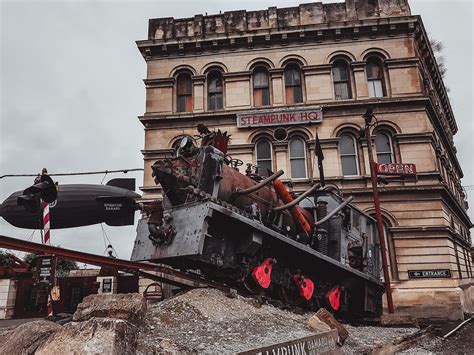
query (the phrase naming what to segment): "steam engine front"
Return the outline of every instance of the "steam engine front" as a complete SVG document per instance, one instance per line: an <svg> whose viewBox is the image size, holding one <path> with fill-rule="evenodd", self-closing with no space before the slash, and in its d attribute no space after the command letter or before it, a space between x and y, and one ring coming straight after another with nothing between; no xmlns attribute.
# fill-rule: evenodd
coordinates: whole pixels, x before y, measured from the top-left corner
<svg viewBox="0 0 474 355"><path fill-rule="evenodd" d="M267 176L261 176L249 165L244 175L238 169L243 163L226 155L229 137L223 132L209 132L200 136L201 146L196 147L196 140L183 138L175 156L156 161L152 167L155 183L161 185L164 199L151 202L145 209L145 215L139 224L131 260L145 260L169 265L180 270L198 270L206 278L225 283L244 292L260 294L287 304L314 309L324 307L344 317L368 317L381 315L383 286L380 280L380 250L374 220L350 203L351 197L345 200L336 192L315 184L307 191L297 196L291 193L278 178L283 172L268 172Z"/></svg>

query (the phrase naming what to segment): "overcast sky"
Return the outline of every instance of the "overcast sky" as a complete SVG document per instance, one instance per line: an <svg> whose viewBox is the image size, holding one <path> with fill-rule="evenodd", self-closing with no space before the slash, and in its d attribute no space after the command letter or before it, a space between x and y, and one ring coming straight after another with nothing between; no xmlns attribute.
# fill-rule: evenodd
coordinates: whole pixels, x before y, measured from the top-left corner
<svg viewBox="0 0 474 355"><path fill-rule="evenodd" d="M280 7L295 6L309 1L284 0L236 1L111 1L82 1L0 0L1 71L0 76L0 175L18 173L37 173L45 166L52 172L69 172L143 167L141 151L144 144L143 126L136 117L145 111L145 90L142 80L146 74L146 65L135 45L135 40L146 39L148 19L162 17L188 17L198 14L241 9L253 10L276 6ZM474 160L472 156L474 131L473 114L473 6L470 0L410 0L412 13L421 15L427 30L432 37L444 43L447 68L446 84L451 90L450 95L459 130L455 138L459 158L465 174L461 184L474 186ZM52 244L103 255L105 248L100 225L51 232ZM135 227L104 227L120 258L129 258L135 237ZM31 184L32 178L0 179L0 201ZM26 239L31 238L31 231L13 227L0 218L0 234ZM100 183L104 177L98 175L78 178L58 177L59 183ZM470 217L474 217L474 191L471 186L470 197ZM128 174L137 178L137 186L142 185L142 173ZM33 241L40 242L39 231L33 235ZM104 182L108 181L113 176L106 176Z"/></svg>

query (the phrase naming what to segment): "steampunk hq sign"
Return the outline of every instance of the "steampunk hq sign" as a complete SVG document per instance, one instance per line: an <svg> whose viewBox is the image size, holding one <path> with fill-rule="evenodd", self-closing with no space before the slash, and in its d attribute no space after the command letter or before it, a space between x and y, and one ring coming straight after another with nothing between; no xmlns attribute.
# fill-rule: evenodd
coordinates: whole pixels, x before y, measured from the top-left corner
<svg viewBox="0 0 474 355"><path fill-rule="evenodd" d="M319 107L311 107L261 111L255 111L251 113L241 113L237 114L237 127L241 128L248 127L254 127L275 126L310 123L322 121L322 108L318 106Z"/></svg>

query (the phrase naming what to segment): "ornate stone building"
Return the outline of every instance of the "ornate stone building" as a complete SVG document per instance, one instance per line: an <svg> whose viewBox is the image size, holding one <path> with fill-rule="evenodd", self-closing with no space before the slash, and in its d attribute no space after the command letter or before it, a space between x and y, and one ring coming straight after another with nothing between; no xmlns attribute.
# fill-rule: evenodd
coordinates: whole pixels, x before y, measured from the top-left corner
<svg viewBox="0 0 474 355"><path fill-rule="evenodd" d="M397 311L406 311L415 316L461 318L464 312L474 311L473 266L466 197L459 182L463 175L452 138L458 129L443 82L421 18L411 14L407 0L347 0L343 3L313 3L281 9L274 7L259 11L234 11L182 19L162 18L149 20L148 39L136 42L147 64L146 93L146 112L140 119L145 128L145 147L143 151L145 167L144 198L157 198L159 190L152 180L150 167L156 158L173 155L173 149L183 136L194 135L198 123L230 133L232 137L229 153L232 157L260 166L261 171L283 169L285 179L295 191L304 191L313 180L319 178L314 156L316 130L323 148L326 181L346 195L355 195L357 205L372 214L373 209L366 141L360 138L359 129L365 125L362 116L368 106L373 107L378 123L372 133L376 148L376 159L381 163L415 163L418 178L387 177L388 184L380 186L395 306Z"/></svg>

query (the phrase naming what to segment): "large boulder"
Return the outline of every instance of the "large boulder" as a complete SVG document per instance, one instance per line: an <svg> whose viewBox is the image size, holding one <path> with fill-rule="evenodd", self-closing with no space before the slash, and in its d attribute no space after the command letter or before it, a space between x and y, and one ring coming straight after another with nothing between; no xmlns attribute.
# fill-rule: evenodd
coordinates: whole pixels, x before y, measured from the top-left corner
<svg viewBox="0 0 474 355"><path fill-rule="evenodd" d="M96 294L90 295L84 298L83 302L79 304L73 317L73 321L86 321L94 317L107 318L122 319L134 324L142 324L146 310L146 301L142 295L137 293L131 294L111 294L107 295L101 294Z"/></svg>
<svg viewBox="0 0 474 355"><path fill-rule="evenodd" d="M0 338L0 354L6 354L13 355L20 354L24 355L29 354L34 354L38 347L39 347L53 334L61 329L61 326L53 322L42 320L30 322L20 325L10 332Z"/></svg>
<svg viewBox="0 0 474 355"><path fill-rule="evenodd" d="M98 318L91 318L83 322L72 322L65 325L48 338L44 344L35 352L39 355L62 354L136 354L138 333L139 331L138 327L122 319Z"/></svg>

